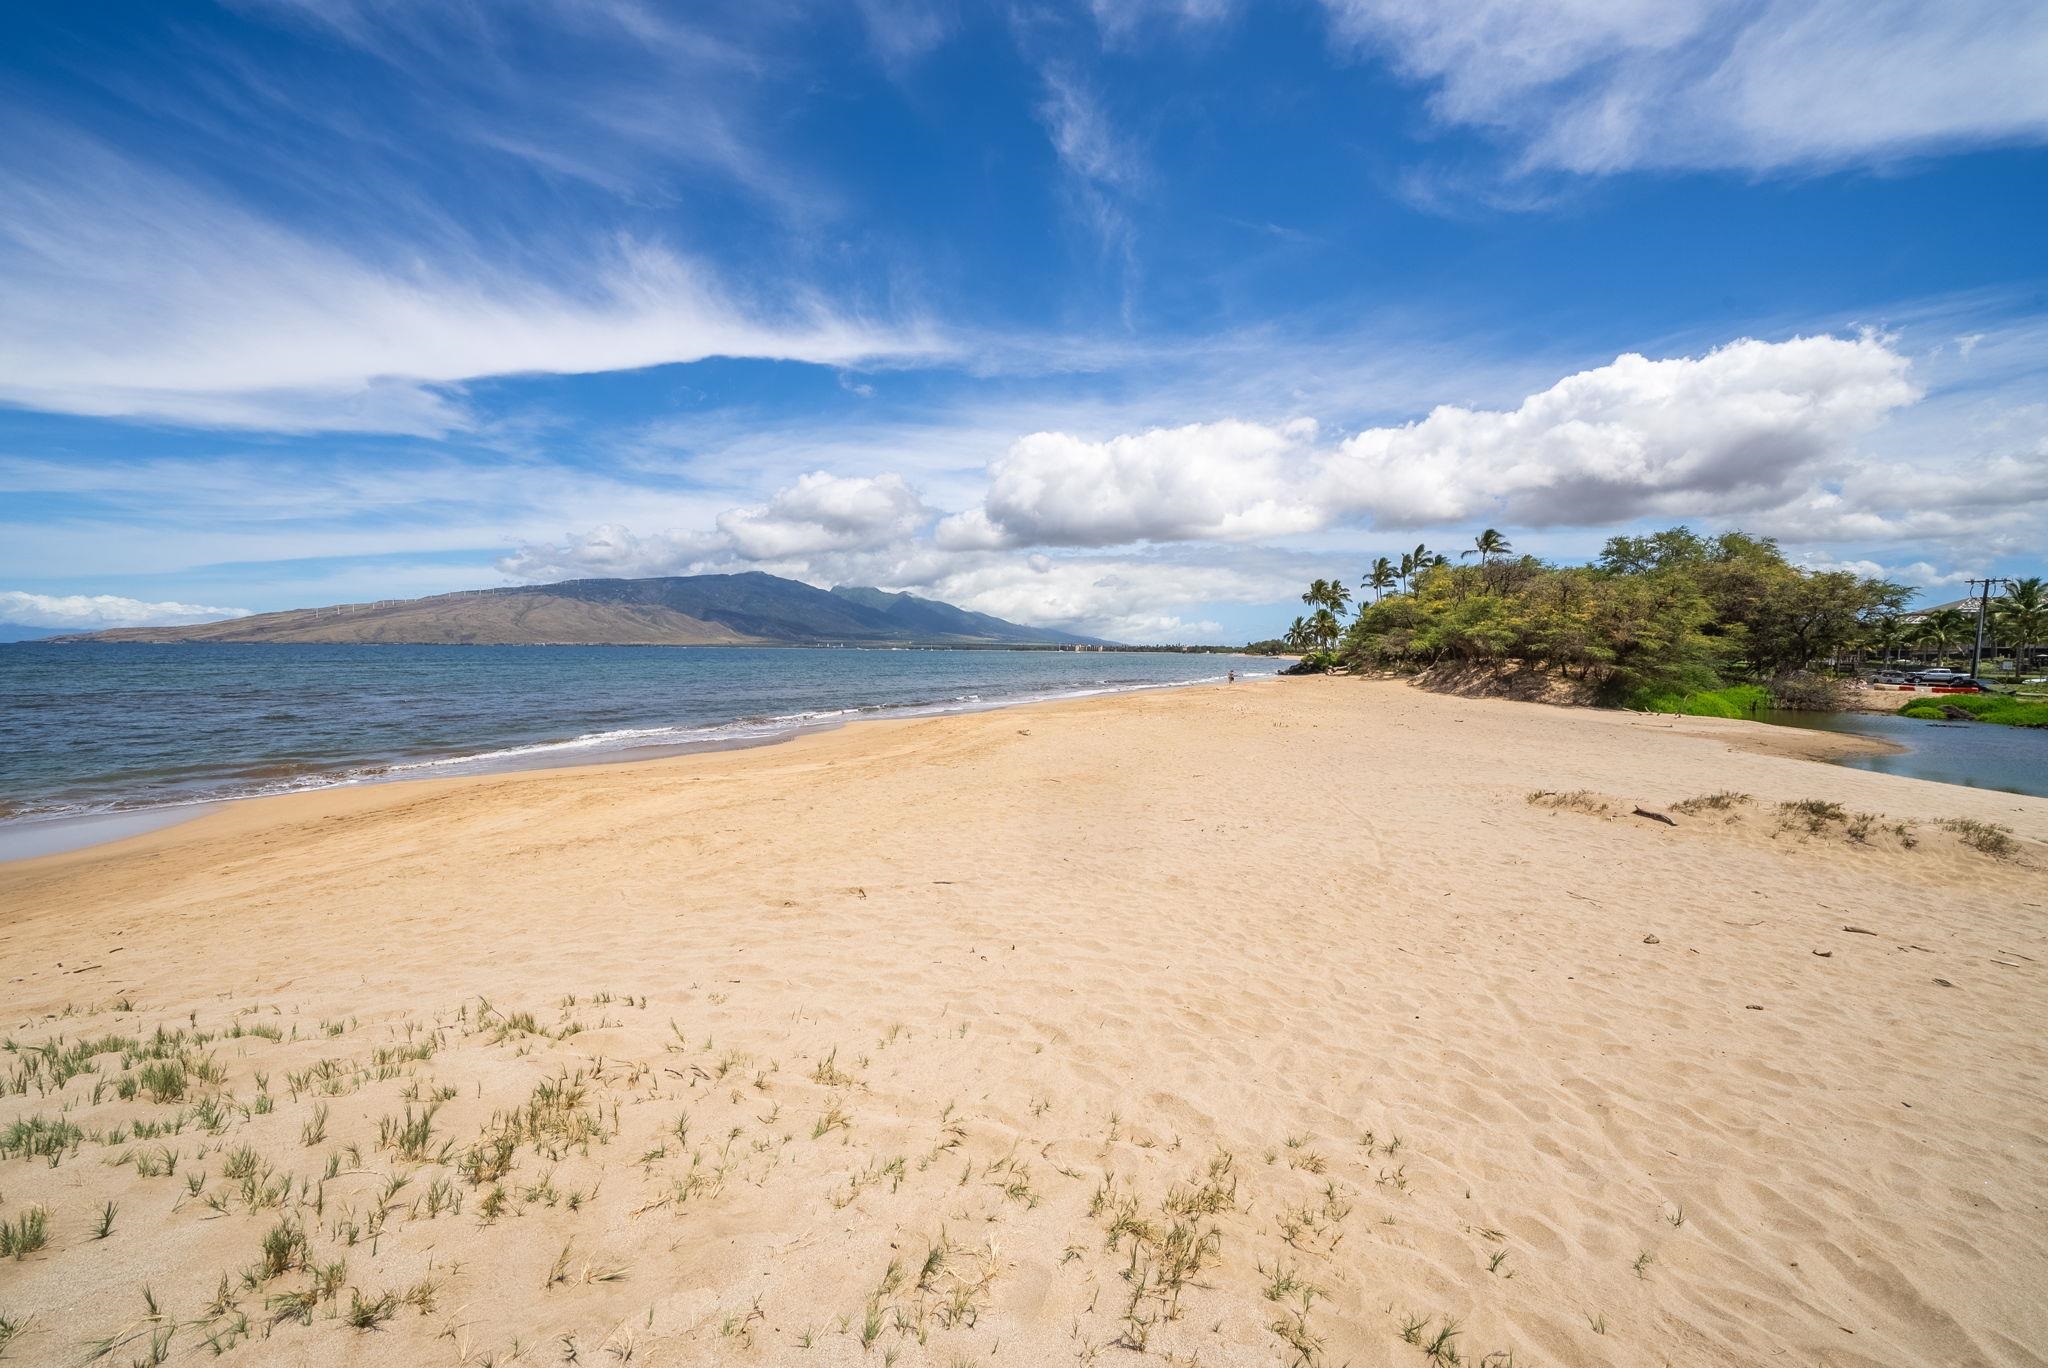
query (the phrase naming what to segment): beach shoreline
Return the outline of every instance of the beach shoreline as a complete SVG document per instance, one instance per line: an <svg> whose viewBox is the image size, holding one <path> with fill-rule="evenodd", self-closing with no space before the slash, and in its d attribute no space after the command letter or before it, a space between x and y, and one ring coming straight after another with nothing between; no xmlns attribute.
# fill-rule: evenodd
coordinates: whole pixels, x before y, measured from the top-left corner
<svg viewBox="0 0 2048 1368"><path fill-rule="evenodd" d="M685 757L793 744L808 736L836 730L980 713L1055 707L1129 693L1216 686L1211 680L1100 691L1055 698L1003 701L905 716L850 717L800 725L768 735L617 750L585 758L569 752L444 775L398 774L321 784L300 790L141 806L70 816L0 823L0 866L106 847L160 829L184 825L214 812L338 792L516 777L532 774L654 764ZM1826 762L1850 754L1898 753L1905 748L1882 740L1840 733L1808 732L1748 720L1669 717L1670 722L1727 724L1729 745L1761 754ZM1236 681L1243 687L1298 683L1275 676L1249 676ZM1520 702L1519 707L1569 707L1573 705ZM1406 681L1389 678L1370 682L1415 687ZM1669 715L1644 713L1630 715L1662 720Z"/></svg>
<svg viewBox="0 0 2048 1368"><path fill-rule="evenodd" d="M1215 679L1135 683L1066 689L1053 694L847 708L769 718L742 718L680 730L694 733L688 739L601 744L616 734L603 733L462 754L338 765L286 785L215 796L170 797L53 815L33 814L0 818L0 864L112 843L126 834L183 823L221 806L340 789L426 782L444 778L516 774L599 765L643 763L680 756L776 745L857 722L912 720L1219 682ZM1244 675L1242 682L1271 678L1272 674Z"/></svg>
<svg viewBox="0 0 2048 1368"><path fill-rule="evenodd" d="M0 1096L0 1133L62 1136L53 1155L0 1155L6 1218L47 1211L49 1244L9 1266L0 1312L32 1327L9 1351L26 1362L73 1361L92 1340L145 1326L142 1283L177 1317L178 1357L225 1335L227 1363L441 1362L521 1351L651 1363L1028 1364L1166 1353L1211 1364L1272 1364L1313 1343L1317 1362L1407 1366L1450 1323L1465 1362L1671 1363L2036 1364L2048 1339L2046 1167L2048 800L1882 775L1750 747L1755 724L1451 698L1392 683L1314 677L1132 693L838 729L752 750L279 795L97 848L0 866L0 954L23 1089ZM249 1328L211 1306L223 1276ZM2011 833L2003 854L1969 843L1995 825Z"/></svg>

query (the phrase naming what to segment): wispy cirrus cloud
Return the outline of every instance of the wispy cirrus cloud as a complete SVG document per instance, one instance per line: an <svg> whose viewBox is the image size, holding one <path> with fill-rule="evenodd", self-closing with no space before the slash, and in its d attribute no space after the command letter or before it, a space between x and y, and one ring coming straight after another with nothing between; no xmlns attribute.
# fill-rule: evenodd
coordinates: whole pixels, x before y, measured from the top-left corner
<svg viewBox="0 0 2048 1368"><path fill-rule="evenodd" d="M703 264L659 244L618 237L563 250L566 265L544 276L456 238L433 244L338 243L286 225L208 189L143 166L80 134L16 121L15 154L0 169L0 402L64 412L275 429L444 433L467 425L455 386L480 377L532 372L587 373L729 355L843 364L941 351L927 328L869 325L796 283L742 297Z"/></svg>
<svg viewBox="0 0 2048 1368"><path fill-rule="evenodd" d="M1137 230L1125 200L1141 186L1147 173L1144 161L1135 144L1116 129L1100 97L1085 76L1062 62L1048 62L1040 68L1046 94L1035 110L1066 175L1065 191L1074 213L1098 239L1104 253L1118 264L1122 281L1125 324L1131 323L1138 284Z"/></svg>
<svg viewBox="0 0 2048 1368"><path fill-rule="evenodd" d="M889 68L899 68L925 57L951 37L961 22L956 5L947 0L856 0L856 5L875 55Z"/></svg>
<svg viewBox="0 0 2048 1368"><path fill-rule="evenodd" d="M1198 29L1216 25L1231 16L1237 8L1236 0L1089 0L1089 7L1106 43L1114 44L1127 42L1150 26L1163 25L1177 28Z"/></svg>
<svg viewBox="0 0 2048 1368"><path fill-rule="evenodd" d="M802 68L788 29L743 9L686 15L636 3L462 5L242 0L239 15L299 45L266 62L250 42L214 41L187 25L162 38L173 50L147 73L111 60L91 102L37 102L25 85L0 101L0 402L58 412L225 427L442 434L469 423L459 387L480 376L614 372L720 355L838 364L937 354L932 328L908 307L869 308L841 263L813 273L805 264L812 234L839 211L828 168L807 166L776 132Z"/></svg>
<svg viewBox="0 0 2048 1368"><path fill-rule="evenodd" d="M382 71L386 96L404 107L384 114L487 152L525 162L544 175L575 180L633 202L677 198L705 177L717 178L786 216L813 221L837 208L825 177L801 173L774 137L764 98L797 58L778 26L744 10L674 9L621 0L580 3L522 0L482 6L407 0L391 3L338 0L241 0L246 14L341 42ZM348 104L340 81L308 79L301 67L296 84L240 70L236 78L290 118L304 117L313 103Z"/></svg>
<svg viewBox="0 0 2048 1368"><path fill-rule="evenodd" d="M1355 51L1388 56L1405 74L1430 85L1430 112L1442 122L1491 130L1514 146L1524 168L1599 174L1638 168L1734 168L1761 171L1867 164L1956 147L2048 139L2048 8L2005 0L1765 0L1741 5L1699 0L1324 0L1337 37Z"/></svg>

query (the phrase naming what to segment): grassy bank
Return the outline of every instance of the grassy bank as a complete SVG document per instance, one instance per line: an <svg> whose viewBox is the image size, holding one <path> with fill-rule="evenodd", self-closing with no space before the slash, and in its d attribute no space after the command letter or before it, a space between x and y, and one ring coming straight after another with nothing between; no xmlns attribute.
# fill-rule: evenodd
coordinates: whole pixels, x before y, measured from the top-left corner
<svg viewBox="0 0 2048 1368"><path fill-rule="evenodd" d="M1746 718L1772 705L1771 695L1766 688L1756 685L1736 685L1714 690L1640 689L1624 697L1619 706L1631 710L1693 716Z"/></svg>
<svg viewBox="0 0 2048 1368"><path fill-rule="evenodd" d="M1955 707L1971 713L1982 721L2025 727L2048 727L2048 701L2030 700L2001 695L1973 695L1953 694L1917 698L1900 709L1900 715L1937 720L1945 718L1944 707Z"/></svg>

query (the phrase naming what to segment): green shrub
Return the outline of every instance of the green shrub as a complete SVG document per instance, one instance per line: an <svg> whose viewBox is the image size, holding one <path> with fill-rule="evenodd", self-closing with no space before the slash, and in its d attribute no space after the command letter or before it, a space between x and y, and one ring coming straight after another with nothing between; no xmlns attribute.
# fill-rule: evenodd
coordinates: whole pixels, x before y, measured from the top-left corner
<svg viewBox="0 0 2048 1368"><path fill-rule="evenodd" d="M1673 689L1639 689L1623 697L1619 706L1630 710L1693 716L1737 718L1746 718L1772 705L1768 690L1756 685L1735 685L1724 688L1684 692Z"/></svg>
<svg viewBox="0 0 2048 1368"><path fill-rule="evenodd" d="M1944 707L1954 707L1972 714L1980 721L2027 727L2048 727L2048 702L2031 701L2004 695L1949 694L1917 697L1900 709L1900 715L1940 721L1949 715L1944 712Z"/></svg>

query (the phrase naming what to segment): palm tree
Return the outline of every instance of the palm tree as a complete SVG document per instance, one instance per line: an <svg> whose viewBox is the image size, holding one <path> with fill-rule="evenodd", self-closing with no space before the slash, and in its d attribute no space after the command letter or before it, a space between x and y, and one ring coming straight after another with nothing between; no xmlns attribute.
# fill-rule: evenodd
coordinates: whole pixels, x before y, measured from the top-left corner
<svg viewBox="0 0 2048 1368"><path fill-rule="evenodd" d="M1285 644L1290 648L1298 651L1308 649L1311 644L1308 623L1298 615L1284 635Z"/></svg>
<svg viewBox="0 0 2048 1368"><path fill-rule="evenodd" d="M1971 633L1972 625L1969 618L1959 609L1950 608L1930 612L1920 621L1914 634L1916 643L1934 649L1935 663L1939 664L1953 646Z"/></svg>
<svg viewBox="0 0 2048 1368"><path fill-rule="evenodd" d="M2005 596L1995 603L1996 631L2013 647L2015 682L2025 676L2028 653L2048 642L2048 592L2041 577L2029 577L2009 582Z"/></svg>
<svg viewBox="0 0 2048 1368"><path fill-rule="evenodd" d="M1367 585L1374 593L1376 602L1396 582L1397 574L1393 565L1387 557L1381 556L1376 559L1367 574L1365 581Z"/></svg>
<svg viewBox="0 0 2048 1368"><path fill-rule="evenodd" d="M1477 554L1480 558L1482 566L1482 580L1489 592L1494 586L1490 568L1494 556L1507 554L1511 549L1509 542L1497 529L1487 528L1475 538L1473 547L1461 552L1460 559Z"/></svg>
<svg viewBox="0 0 2048 1368"><path fill-rule="evenodd" d="M1883 650L1885 664L1891 664L1896 649L1907 641L1908 634L1906 625L1896 614L1887 614L1878 618L1870 625L1868 633L1869 644Z"/></svg>
<svg viewBox="0 0 2048 1368"><path fill-rule="evenodd" d="M1322 649L1327 650L1333 646L1341 628L1341 622L1328 606L1319 608L1308 623L1311 634Z"/></svg>
<svg viewBox="0 0 2048 1368"><path fill-rule="evenodd" d="M1425 544L1418 544L1413 551L1402 555L1400 563L1400 573L1406 588L1413 591L1422 572L1448 564L1448 558L1440 553L1430 551Z"/></svg>
<svg viewBox="0 0 2048 1368"><path fill-rule="evenodd" d="M1325 580L1320 578L1313 581L1301 598L1304 603L1317 608L1327 609L1335 613L1341 613L1351 600L1351 594L1340 580Z"/></svg>
<svg viewBox="0 0 2048 1368"><path fill-rule="evenodd" d="M1487 528L1475 538L1474 546L1460 553L1461 558L1477 554L1481 557L1482 565L1489 564L1496 555L1505 555L1512 550L1511 544L1497 529Z"/></svg>

